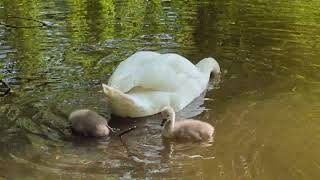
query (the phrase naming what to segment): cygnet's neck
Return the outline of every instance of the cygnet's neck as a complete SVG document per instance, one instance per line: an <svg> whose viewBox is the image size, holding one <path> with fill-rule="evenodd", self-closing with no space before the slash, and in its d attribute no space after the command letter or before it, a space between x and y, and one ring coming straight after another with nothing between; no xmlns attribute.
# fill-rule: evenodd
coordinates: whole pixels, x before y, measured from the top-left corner
<svg viewBox="0 0 320 180"><path fill-rule="evenodd" d="M221 73L219 64L218 63L214 58L211 57L203 59L197 64L196 65L202 73L207 74L205 75L210 75L210 73L213 73L215 75L219 75Z"/></svg>
<svg viewBox="0 0 320 180"><path fill-rule="evenodd" d="M175 123L175 113L173 109L168 109L167 112L169 115L168 119L165 124L163 130L162 134L166 137L170 137L173 136L174 127Z"/></svg>

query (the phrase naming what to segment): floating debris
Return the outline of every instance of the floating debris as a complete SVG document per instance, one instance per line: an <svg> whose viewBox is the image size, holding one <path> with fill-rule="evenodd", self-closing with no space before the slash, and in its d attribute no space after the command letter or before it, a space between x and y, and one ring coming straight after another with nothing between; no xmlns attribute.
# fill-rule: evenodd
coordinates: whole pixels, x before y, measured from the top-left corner
<svg viewBox="0 0 320 180"><path fill-rule="evenodd" d="M8 84L2 80L0 78L0 97L2 97L10 93L11 90Z"/></svg>
<svg viewBox="0 0 320 180"><path fill-rule="evenodd" d="M32 23L36 23L35 25L31 25L25 26L21 25L21 26L11 24L3 22L0 22L0 25L2 25L8 28L32 28L45 27L50 25L48 24L47 23L36 19L25 17L14 16L10 16L6 18L7 20L12 19L19 20L17 19Z"/></svg>

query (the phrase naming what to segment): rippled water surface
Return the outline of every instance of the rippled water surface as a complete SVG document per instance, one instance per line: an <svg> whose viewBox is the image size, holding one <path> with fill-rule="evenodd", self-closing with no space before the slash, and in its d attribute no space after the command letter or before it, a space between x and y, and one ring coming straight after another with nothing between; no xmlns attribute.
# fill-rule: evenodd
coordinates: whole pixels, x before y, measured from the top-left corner
<svg viewBox="0 0 320 180"><path fill-rule="evenodd" d="M141 0L61 1L35 1L1 0L0 5L0 78L8 82L13 92L0 100L0 179L136 179L156 179L160 178L179 179L320 179L320 50L320 2L315 0L285 0L281 1L261 0L224 0L208 1L187 0L183 1L157 0L145 1ZM223 77L219 86L208 91L206 97L212 100L206 100L202 106L205 111L195 117L214 125L216 129L215 140L211 146L200 144L185 144L163 141L160 135L159 116L132 120L112 118L111 125L123 129L135 124L139 127L123 138L127 146L123 146L117 136L99 139L84 138L73 136L68 129L68 123L65 115L78 108L90 108L109 118L110 113L105 96L100 92L102 82L106 82L118 63L138 50L148 50L179 53L196 63L202 58L210 56L215 57L222 67ZM45 23L44 27L22 28L28 26L38 26L42 24L32 20L17 18L22 17L35 19ZM189 116L195 114L187 109L181 115Z"/></svg>

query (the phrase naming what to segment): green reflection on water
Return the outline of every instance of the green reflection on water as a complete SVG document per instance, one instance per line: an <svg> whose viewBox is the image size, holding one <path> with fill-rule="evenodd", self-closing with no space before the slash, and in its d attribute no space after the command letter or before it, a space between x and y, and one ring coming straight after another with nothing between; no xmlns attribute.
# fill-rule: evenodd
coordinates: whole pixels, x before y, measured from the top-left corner
<svg viewBox="0 0 320 180"><path fill-rule="evenodd" d="M180 1L105 0L97 1L12 1L2 0L0 4L0 21L10 24L23 26L36 24L35 22L7 18L11 16L29 17L47 22L51 26L40 28L10 28L0 27L0 78L6 79L12 87L14 94L0 99L0 142L7 145L0 147L0 174L5 177L20 178L26 176L33 178L47 177L52 179L73 177L78 179L82 177L101 179L107 177L135 177L139 178L152 177L237 179L315 179L319 177L320 159L316 157L320 147L319 141L320 95L319 27L320 14L320 2L299 0L274 2L257 0L251 1L230 0L226 1L198 1L194 0ZM213 146L208 148L199 148L173 144L173 153L162 143L159 133L159 128L151 121L145 123L147 131L140 130L131 137L135 145L132 150L140 152L144 159L139 163L126 157L124 149L115 138L105 141L78 143L66 129L68 122L55 114L56 108L66 113L78 108L89 107L108 117L110 113L103 94L99 93L101 82L105 82L118 63L137 50L155 50L161 52L175 52L183 55L195 62L204 57L213 56L219 61L224 72L223 80L219 88L208 92L207 96L215 100L204 103L212 111L202 113L199 118L216 126L216 140ZM201 154L204 158L189 158ZM102 159L106 160L105 164L97 162Z"/></svg>

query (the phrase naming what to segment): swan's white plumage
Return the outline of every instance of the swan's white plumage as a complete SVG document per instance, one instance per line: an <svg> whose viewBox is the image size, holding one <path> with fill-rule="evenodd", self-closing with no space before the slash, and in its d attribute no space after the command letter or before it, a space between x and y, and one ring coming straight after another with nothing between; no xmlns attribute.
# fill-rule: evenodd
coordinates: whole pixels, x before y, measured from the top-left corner
<svg viewBox="0 0 320 180"><path fill-rule="evenodd" d="M200 95L206 88L210 77L210 73L213 72L217 74L221 72L218 63L212 58L206 58L201 61L195 66L188 60L180 55L171 53L165 54L161 54L154 52L146 51L142 51L134 54L119 64L115 71L109 79L108 85L103 85L104 91L110 99L113 113L120 116L139 117L151 115L158 113L165 106L169 106L173 107L175 111L179 111L187 105L194 99Z"/></svg>

